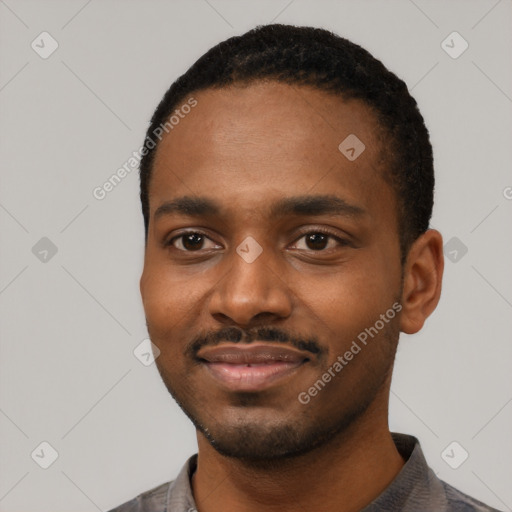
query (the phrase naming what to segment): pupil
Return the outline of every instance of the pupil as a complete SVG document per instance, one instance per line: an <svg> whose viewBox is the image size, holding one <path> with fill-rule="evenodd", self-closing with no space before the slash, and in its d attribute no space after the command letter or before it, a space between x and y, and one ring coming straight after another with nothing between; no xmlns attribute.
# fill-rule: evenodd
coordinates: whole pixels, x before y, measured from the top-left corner
<svg viewBox="0 0 512 512"><path fill-rule="evenodd" d="M316 250L325 248L327 236L321 233L314 233L316 234L311 234L307 236L306 241L307 239L307 244L310 249L316 249Z"/></svg>
<svg viewBox="0 0 512 512"><path fill-rule="evenodd" d="M202 237L202 235L195 233L190 233L192 234L187 234L183 239L183 246L188 250L194 250L200 248L203 242Z"/></svg>

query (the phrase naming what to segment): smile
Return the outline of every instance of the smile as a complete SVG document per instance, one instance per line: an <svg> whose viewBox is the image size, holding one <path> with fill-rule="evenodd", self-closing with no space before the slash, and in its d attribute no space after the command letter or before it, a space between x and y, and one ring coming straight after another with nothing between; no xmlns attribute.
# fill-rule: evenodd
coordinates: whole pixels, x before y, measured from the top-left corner
<svg viewBox="0 0 512 512"><path fill-rule="evenodd" d="M251 343L250 345L242 345L224 344L213 347L205 347L198 352L198 357L213 378L225 388L231 391L239 391L252 392L264 390L298 370L302 365L310 359L307 353L290 347L258 344Z"/></svg>

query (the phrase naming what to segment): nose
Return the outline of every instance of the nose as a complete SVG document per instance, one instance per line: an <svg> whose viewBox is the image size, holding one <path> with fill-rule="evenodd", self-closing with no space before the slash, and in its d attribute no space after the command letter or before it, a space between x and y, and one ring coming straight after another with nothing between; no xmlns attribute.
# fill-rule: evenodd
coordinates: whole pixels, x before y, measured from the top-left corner
<svg viewBox="0 0 512 512"><path fill-rule="evenodd" d="M275 319L282 319L291 315L293 295L283 276L272 263L270 251L264 251L253 261L244 258L235 251L224 263L223 275L216 284L210 298L209 307L210 314L222 323L233 325L248 326L258 319L266 322Z"/></svg>

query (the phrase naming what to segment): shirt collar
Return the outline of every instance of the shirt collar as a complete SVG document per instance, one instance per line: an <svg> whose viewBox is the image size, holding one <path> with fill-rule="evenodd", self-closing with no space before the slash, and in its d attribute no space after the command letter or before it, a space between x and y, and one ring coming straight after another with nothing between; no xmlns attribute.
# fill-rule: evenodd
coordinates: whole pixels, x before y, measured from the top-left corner
<svg viewBox="0 0 512 512"><path fill-rule="evenodd" d="M392 437L397 449L406 462L399 473L387 488L370 504L360 512L378 512L384 510L421 510L428 505L432 507L432 497L437 496L439 508L436 510L443 510L446 505L445 494L441 482L428 466L419 442L415 437L403 434L391 433ZM197 453L189 458L174 481L170 484L167 495L166 508L165 512L177 511L184 512L192 512L197 511L191 488L191 478L197 467Z"/></svg>
<svg viewBox="0 0 512 512"><path fill-rule="evenodd" d="M410 435L391 433L392 437L397 449L406 462L400 471L390 484L374 501L364 508L361 512L380 512L384 510L433 510L444 511L447 505L446 497L442 483L428 466L418 439Z"/></svg>
<svg viewBox="0 0 512 512"><path fill-rule="evenodd" d="M192 493L191 482L192 476L197 467L197 459L198 455L196 454L190 457L182 468L176 478L170 485L168 491L165 512L179 511L180 512L195 512L197 511L195 502Z"/></svg>

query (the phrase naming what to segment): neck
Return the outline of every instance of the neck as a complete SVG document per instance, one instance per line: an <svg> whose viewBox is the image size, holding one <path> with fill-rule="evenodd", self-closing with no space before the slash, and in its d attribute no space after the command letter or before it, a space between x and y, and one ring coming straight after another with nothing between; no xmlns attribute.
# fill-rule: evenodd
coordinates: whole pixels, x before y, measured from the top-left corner
<svg viewBox="0 0 512 512"><path fill-rule="evenodd" d="M271 464L253 464L220 455L210 444L202 434L198 433L198 464L192 480L192 489L199 512L254 512L263 510L285 512L297 510L297 504L304 510L321 510L327 512L350 512L360 510L370 503L391 483L402 467L404 463L393 442L387 423L387 407L385 413L380 415L380 420L370 411L329 443L299 457L276 461Z"/></svg>

